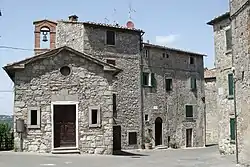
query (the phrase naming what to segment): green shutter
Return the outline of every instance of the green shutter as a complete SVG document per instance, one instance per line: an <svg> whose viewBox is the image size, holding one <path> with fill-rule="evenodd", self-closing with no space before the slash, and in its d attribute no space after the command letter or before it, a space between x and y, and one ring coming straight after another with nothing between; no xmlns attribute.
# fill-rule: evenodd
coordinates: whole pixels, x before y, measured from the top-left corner
<svg viewBox="0 0 250 167"><path fill-rule="evenodd" d="M190 81L191 81L191 88L192 90L196 90L196 78L194 78L192 77Z"/></svg>
<svg viewBox="0 0 250 167"><path fill-rule="evenodd" d="M172 79L165 79L166 89L166 91L170 91L172 88Z"/></svg>
<svg viewBox="0 0 250 167"><path fill-rule="evenodd" d="M227 50L233 49L232 48L232 33L231 29L227 29L229 30L226 30L226 46Z"/></svg>
<svg viewBox="0 0 250 167"><path fill-rule="evenodd" d="M191 105L186 105L186 117L189 118L193 118L193 106Z"/></svg>
<svg viewBox="0 0 250 167"><path fill-rule="evenodd" d="M234 84L233 78L233 74L228 74L228 83L229 95L232 96L234 92L233 88Z"/></svg>
<svg viewBox="0 0 250 167"><path fill-rule="evenodd" d="M153 73L151 73L151 85L152 87L156 87L156 83L155 74Z"/></svg>
<svg viewBox="0 0 250 167"><path fill-rule="evenodd" d="M143 72L142 75L142 84L143 86L147 86L148 85L148 81L149 73Z"/></svg>
<svg viewBox="0 0 250 167"><path fill-rule="evenodd" d="M235 118L230 118L230 138L231 140L235 140Z"/></svg>

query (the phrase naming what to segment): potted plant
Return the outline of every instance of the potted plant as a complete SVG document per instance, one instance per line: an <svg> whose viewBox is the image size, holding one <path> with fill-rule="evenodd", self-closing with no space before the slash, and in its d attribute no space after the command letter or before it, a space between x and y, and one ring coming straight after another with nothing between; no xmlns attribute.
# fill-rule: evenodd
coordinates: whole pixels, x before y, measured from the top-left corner
<svg viewBox="0 0 250 167"><path fill-rule="evenodd" d="M146 136L144 141L145 143L145 148L148 149L152 149L152 145L150 137Z"/></svg>

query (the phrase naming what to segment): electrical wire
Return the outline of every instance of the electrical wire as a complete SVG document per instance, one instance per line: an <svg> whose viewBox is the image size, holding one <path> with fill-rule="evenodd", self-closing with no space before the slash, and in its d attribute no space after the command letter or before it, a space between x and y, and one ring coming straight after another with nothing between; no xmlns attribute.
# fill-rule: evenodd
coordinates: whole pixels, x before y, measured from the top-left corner
<svg viewBox="0 0 250 167"><path fill-rule="evenodd" d="M6 46L0 46L0 49L7 49L18 50L31 51L35 51L32 49L20 48L16 47Z"/></svg>

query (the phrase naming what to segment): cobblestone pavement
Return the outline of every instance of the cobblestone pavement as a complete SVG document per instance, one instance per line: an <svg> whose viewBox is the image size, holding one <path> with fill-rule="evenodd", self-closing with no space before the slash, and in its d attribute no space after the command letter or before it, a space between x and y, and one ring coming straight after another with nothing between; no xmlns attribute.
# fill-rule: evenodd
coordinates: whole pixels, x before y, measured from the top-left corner
<svg viewBox="0 0 250 167"><path fill-rule="evenodd" d="M130 154L126 155L107 156L99 155L58 155L46 154L26 153L4 152L0 152L0 167L39 167L44 166L67 167L136 167L140 166L147 167L198 167L235 167L235 155L227 156L222 156L218 154L217 147L208 147L210 148L182 149L176 150L164 149L154 150L130 151Z"/></svg>

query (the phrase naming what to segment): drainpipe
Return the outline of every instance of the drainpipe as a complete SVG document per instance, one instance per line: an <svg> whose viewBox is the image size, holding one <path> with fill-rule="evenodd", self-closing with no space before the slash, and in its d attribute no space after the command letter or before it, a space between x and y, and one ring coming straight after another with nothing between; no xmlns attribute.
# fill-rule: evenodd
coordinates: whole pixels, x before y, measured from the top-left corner
<svg viewBox="0 0 250 167"><path fill-rule="evenodd" d="M143 144L144 144L144 105L143 92L143 88L141 83L142 79L143 67L143 52L142 54L143 48L143 41L142 37L144 34L144 32L142 32L140 36L140 100L141 106L140 104L141 108L140 106L141 114L141 149Z"/></svg>
<svg viewBox="0 0 250 167"><path fill-rule="evenodd" d="M236 155L236 164L239 164L239 160L238 149L238 137L237 132L238 134L237 126L238 128L237 123L237 117L238 119L236 104L236 80L235 71L234 67L232 67L233 75L233 82L234 80L233 84L234 83L233 87L234 95L234 107L235 123L235 139Z"/></svg>

